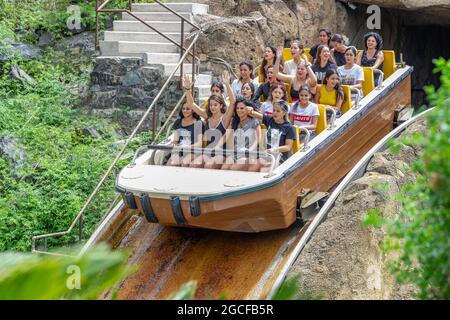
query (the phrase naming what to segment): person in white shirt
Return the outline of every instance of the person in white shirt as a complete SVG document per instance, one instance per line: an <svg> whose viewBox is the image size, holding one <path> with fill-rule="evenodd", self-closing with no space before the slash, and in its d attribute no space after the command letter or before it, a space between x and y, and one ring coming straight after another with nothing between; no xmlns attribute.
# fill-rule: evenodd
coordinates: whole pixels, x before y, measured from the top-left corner
<svg viewBox="0 0 450 320"><path fill-rule="evenodd" d="M235 79L232 83L231 87L232 87L235 98L236 97L242 96L242 94L241 89L243 84L248 83L252 83L253 81L252 77L253 75L254 68L252 63L248 61L244 61L239 64L239 79ZM257 88L255 88L256 92Z"/></svg>
<svg viewBox="0 0 450 320"><path fill-rule="evenodd" d="M315 136L315 132L318 121L319 115L320 115L319 111L318 106L310 101L311 94L310 90L308 86L305 85L300 88L299 97L300 97L298 102L294 103L289 111L289 118L290 122L296 126L305 128L309 130L311 135L311 139Z"/></svg>
<svg viewBox="0 0 450 320"><path fill-rule="evenodd" d="M260 108L260 112L264 115L272 115L273 113L273 104L281 100L287 100L287 96L286 87L284 83L280 82L278 82L271 87L270 95L268 101L266 101L262 104Z"/></svg>
<svg viewBox="0 0 450 320"><path fill-rule="evenodd" d="M361 99L363 97L362 88L362 84L364 80L364 75L363 68L356 64L357 49L352 45L345 50L345 54L346 64L342 66L338 67L337 71L339 75L341 85L347 85L353 88L358 89L358 94L352 92L352 99L354 102L357 98Z"/></svg>
<svg viewBox="0 0 450 320"><path fill-rule="evenodd" d="M303 50L303 46L298 39L291 42L291 51L292 59L285 62L283 70L284 74L288 75L295 76L297 72L297 68L298 64L302 61L307 61L308 59L306 55Z"/></svg>

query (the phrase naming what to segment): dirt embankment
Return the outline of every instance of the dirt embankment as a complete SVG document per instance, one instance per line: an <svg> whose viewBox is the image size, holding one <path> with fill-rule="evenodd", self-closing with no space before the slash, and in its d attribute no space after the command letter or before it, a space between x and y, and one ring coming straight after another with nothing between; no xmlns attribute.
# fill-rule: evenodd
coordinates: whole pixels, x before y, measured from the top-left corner
<svg viewBox="0 0 450 320"><path fill-rule="evenodd" d="M399 152L393 156L387 151L375 154L370 162L364 176L350 184L338 198L334 207L330 212L328 218L319 226L311 240L306 246L291 269L290 276L300 273L300 287L302 292L321 296L327 299L411 299L411 294L414 288L410 286L399 286L384 264L387 258L380 250L379 246L385 235L385 231L362 227L362 221L369 210L377 208L384 217L392 217L399 214L399 203L392 198L406 184L415 181L416 177L409 167L417 159L420 149L403 144ZM426 133L426 121L419 121L409 127L403 135L412 132Z"/></svg>

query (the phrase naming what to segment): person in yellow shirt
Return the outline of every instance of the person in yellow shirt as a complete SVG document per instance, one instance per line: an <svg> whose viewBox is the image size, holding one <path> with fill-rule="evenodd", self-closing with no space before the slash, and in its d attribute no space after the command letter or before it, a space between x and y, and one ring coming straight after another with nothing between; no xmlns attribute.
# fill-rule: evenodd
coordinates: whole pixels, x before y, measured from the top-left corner
<svg viewBox="0 0 450 320"><path fill-rule="evenodd" d="M344 92L340 84L340 80L337 71L333 69L329 69L326 73L323 85L322 84L319 91L318 89L314 99L314 103L325 105L334 108L338 117L340 114L341 108L344 101Z"/></svg>

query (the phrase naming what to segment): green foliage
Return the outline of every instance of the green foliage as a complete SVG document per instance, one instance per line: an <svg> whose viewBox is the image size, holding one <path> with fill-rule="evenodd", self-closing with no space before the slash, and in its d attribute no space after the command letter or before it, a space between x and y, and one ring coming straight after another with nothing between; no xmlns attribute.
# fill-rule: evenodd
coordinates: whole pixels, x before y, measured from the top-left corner
<svg viewBox="0 0 450 320"><path fill-rule="evenodd" d="M429 101L435 108L427 117L428 134L424 136L417 134L402 139L402 143L419 145L423 146L423 152L412 168L418 175L417 181L402 188L401 193L397 198L401 200L402 209L397 220L388 220L385 225L388 235L383 244L383 249L387 252L397 252L398 259L390 261L389 265L396 274L398 281L415 284L419 289L418 298L425 299L450 299L450 150L450 62L441 58L434 61L436 65L435 72L441 72L441 85L439 89L431 87L426 88ZM372 215L372 225L379 225L379 221Z"/></svg>
<svg viewBox="0 0 450 320"><path fill-rule="evenodd" d="M18 147L24 150L25 162L22 166L14 168L12 160L3 155L0 159L0 251L11 250L29 251L31 236L38 234L66 230L95 186L101 176L106 170L117 152L114 142L117 138L112 124L88 115L82 111L77 91L88 83L91 66L82 59L74 60L59 53L48 50L39 60L23 60L19 58L4 64L0 72L0 136L18 138ZM85 239L90 234L115 195L114 186L114 178L111 176L87 213L85 220ZM32 76L36 81L36 85L29 85L9 78L7 74L11 65L17 65ZM83 133L85 127L94 127L103 135L97 139ZM75 235L49 243L54 245L75 241Z"/></svg>
<svg viewBox="0 0 450 320"><path fill-rule="evenodd" d="M276 293L272 298L272 300L320 300L324 297L319 294L313 294L304 290L299 287L299 283L300 275L297 275L292 277L285 280L279 289Z"/></svg>
<svg viewBox="0 0 450 320"><path fill-rule="evenodd" d="M375 208L373 209L368 210L367 214L364 218L362 222L363 227L374 226L372 227L379 228L384 224L385 220L380 213L380 209Z"/></svg>
<svg viewBox="0 0 450 320"><path fill-rule="evenodd" d="M131 273L132 268L126 266L127 253L116 251L110 251L105 244L89 251L80 257L46 256L40 256L36 254L12 253L13 252L0 253L0 299L20 300L27 299L37 300L46 299L96 299L106 290Z"/></svg>
<svg viewBox="0 0 450 320"><path fill-rule="evenodd" d="M197 287L197 281L189 281L181 286L180 290L179 290L173 294L168 298L171 300L193 300L195 297L195 295Z"/></svg>

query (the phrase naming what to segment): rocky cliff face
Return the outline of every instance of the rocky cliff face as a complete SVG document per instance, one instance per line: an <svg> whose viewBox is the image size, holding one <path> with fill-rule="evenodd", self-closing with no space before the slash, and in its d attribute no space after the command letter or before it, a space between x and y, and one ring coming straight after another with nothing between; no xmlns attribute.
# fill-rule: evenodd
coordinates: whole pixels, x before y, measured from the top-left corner
<svg viewBox="0 0 450 320"><path fill-rule="evenodd" d="M298 258L290 272L291 275L301 273L300 286L302 291L330 299L410 299L414 287L397 285L393 277L385 267L386 256L380 251L379 246L385 235L382 230L376 230L371 227L367 228L362 227L362 221L368 210L378 208L383 216L388 217L396 216L399 211L399 203L392 199L392 195L397 194L402 186L415 181L415 176L408 167L417 157L421 149L403 145L399 153L394 155L386 151L375 155L369 164L365 175L350 184L337 200L327 219L319 226L312 238ZM406 132L419 132L425 135L426 131L425 121L420 121L410 127Z"/></svg>
<svg viewBox="0 0 450 320"><path fill-rule="evenodd" d="M352 0L352 2L358 3L362 3L370 5L377 5L381 7L399 9L413 11L418 11L426 14L435 15L449 19L450 19L450 2L447 0L426 0L428 1L420 0L356 0Z"/></svg>
<svg viewBox="0 0 450 320"><path fill-rule="evenodd" d="M272 0L268 1L248 0L243 1L225 0L209 0L210 14L197 17L197 21L205 31L205 35L199 40L198 47L199 51L207 57L206 68L219 73L224 66L209 58L220 58L234 66L243 60L251 60L256 66L261 62L265 45L281 46L279 45L289 46L292 40L299 39L307 46L312 46L317 42L318 30L322 27L340 31L345 23L346 11L342 4L333 0L310 1L302 0Z"/></svg>

